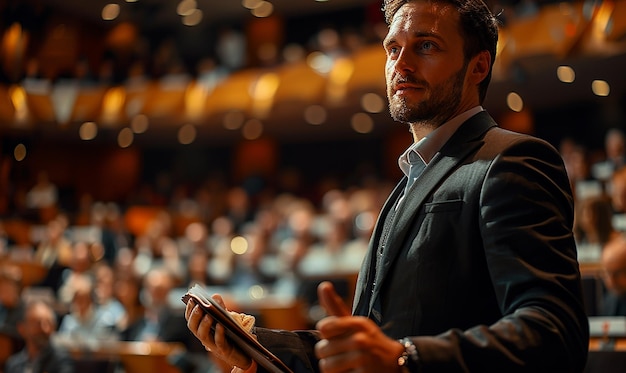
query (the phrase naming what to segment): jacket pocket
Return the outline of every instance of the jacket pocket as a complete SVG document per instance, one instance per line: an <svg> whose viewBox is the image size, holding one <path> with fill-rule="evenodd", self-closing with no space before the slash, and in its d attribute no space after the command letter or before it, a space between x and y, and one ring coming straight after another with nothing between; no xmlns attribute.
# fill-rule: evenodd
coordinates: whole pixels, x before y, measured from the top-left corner
<svg viewBox="0 0 626 373"><path fill-rule="evenodd" d="M444 212L455 211L460 210L463 204L463 199L454 199L456 200L442 201L426 203L424 206L424 213L433 213Z"/></svg>

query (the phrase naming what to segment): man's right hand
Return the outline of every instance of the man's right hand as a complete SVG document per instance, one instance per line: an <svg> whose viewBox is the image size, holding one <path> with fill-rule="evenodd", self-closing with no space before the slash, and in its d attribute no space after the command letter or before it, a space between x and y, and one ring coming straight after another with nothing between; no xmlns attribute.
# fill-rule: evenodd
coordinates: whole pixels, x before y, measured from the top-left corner
<svg viewBox="0 0 626 373"><path fill-rule="evenodd" d="M216 356L230 365L246 370L252 365L252 360L248 356L244 354L227 340L224 327L207 314L191 299L186 304L185 316L189 330L198 338L206 349ZM214 295L213 299L226 309L223 299L220 295ZM215 322L215 333L210 329Z"/></svg>

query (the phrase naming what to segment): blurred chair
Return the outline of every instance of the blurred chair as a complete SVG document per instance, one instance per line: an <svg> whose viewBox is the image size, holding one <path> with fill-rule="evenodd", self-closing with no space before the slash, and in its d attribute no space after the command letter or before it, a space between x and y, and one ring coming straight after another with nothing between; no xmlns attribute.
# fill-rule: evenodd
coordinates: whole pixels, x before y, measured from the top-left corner
<svg viewBox="0 0 626 373"><path fill-rule="evenodd" d="M172 343L150 342L120 342L117 351L126 373L156 372L163 373L181 373L179 369L169 363L168 357L172 354L176 353L183 349L182 345Z"/></svg>

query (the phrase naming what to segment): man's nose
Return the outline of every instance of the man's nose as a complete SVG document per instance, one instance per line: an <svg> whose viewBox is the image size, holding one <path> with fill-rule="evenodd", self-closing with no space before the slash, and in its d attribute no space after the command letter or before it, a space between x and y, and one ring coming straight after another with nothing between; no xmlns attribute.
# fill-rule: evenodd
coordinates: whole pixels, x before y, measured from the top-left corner
<svg viewBox="0 0 626 373"><path fill-rule="evenodd" d="M415 70L415 62L413 57L408 49L402 48L399 54L395 64L395 68L399 73L414 72Z"/></svg>

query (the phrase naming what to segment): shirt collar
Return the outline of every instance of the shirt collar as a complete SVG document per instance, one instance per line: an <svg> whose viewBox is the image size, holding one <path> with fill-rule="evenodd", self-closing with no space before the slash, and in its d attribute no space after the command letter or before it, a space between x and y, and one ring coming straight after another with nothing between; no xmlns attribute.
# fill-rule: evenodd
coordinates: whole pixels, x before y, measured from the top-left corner
<svg viewBox="0 0 626 373"><path fill-rule="evenodd" d="M398 165L404 174L408 176L410 164L408 160L408 152L415 151L427 166L435 155L443 146L463 123L471 117L484 110L481 106L477 106L460 114L437 128L423 138L409 146L398 159Z"/></svg>

